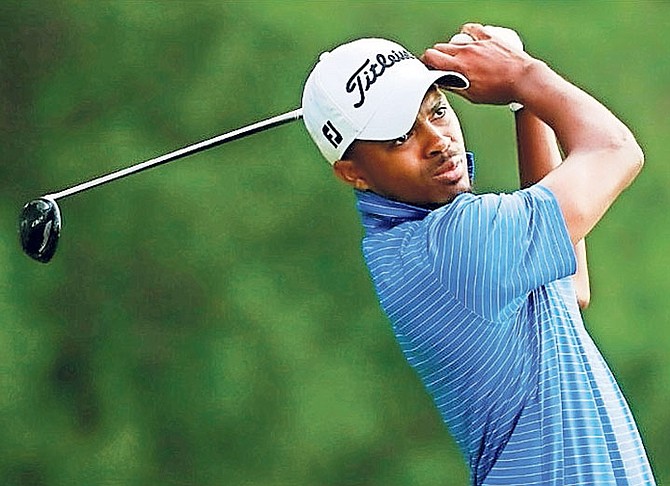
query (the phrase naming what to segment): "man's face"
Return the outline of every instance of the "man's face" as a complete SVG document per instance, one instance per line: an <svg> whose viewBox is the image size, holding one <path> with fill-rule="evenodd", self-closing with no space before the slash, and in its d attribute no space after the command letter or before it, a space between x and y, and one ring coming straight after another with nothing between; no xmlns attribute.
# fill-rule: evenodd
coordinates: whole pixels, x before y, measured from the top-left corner
<svg viewBox="0 0 670 486"><path fill-rule="evenodd" d="M459 194L471 190L463 137L458 119L443 93L434 87L429 89L422 102L415 124L409 132L398 139L387 141L356 141L347 154L348 159L336 162L335 170L339 177L360 190L370 190L385 197L417 205L432 206L445 204L451 201Z"/></svg>

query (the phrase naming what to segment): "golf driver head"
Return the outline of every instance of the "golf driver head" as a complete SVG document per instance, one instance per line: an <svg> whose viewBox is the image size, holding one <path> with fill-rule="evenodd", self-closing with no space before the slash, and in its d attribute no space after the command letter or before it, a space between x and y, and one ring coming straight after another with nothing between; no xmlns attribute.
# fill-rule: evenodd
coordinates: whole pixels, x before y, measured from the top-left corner
<svg viewBox="0 0 670 486"><path fill-rule="evenodd" d="M61 214L56 201L47 197L42 197L26 204L22 209L19 218L19 232L21 245L25 253L32 258L43 263L48 263L55 253L60 235L61 223Z"/></svg>

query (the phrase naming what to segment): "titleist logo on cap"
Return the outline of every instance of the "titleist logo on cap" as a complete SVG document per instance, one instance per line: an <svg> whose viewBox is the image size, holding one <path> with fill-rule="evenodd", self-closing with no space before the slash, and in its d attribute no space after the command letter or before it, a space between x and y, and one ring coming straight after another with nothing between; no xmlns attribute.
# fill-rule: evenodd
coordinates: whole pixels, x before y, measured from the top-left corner
<svg viewBox="0 0 670 486"><path fill-rule="evenodd" d="M366 102L365 94L376 81L385 73L387 69L404 60L415 59L413 55L405 50L398 51L393 50L387 55L380 53L375 56L376 63L367 59L354 73L347 82L345 86L347 92L352 93L356 92L359 97L358 101L352 105L356 108L360 108Z"/></svg>

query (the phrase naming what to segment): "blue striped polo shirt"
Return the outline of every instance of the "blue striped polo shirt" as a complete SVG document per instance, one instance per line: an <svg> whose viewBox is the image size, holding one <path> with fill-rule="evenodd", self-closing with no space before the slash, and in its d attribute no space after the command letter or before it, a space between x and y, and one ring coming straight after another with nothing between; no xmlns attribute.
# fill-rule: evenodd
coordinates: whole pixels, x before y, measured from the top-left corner
<svg viewBox="0 0 670 486"><path fill-rule="evenodd" d="M355 192L365 231L362 249L382 307L391 322L397 340L408 362L417 372L469 465L472 485L652 485L654 479L632 415L615 380L584 327L571 280L576 270L576 259L562 214L554 195L541 184L509 194L460 194L449 204L433 211L384 198L371 192Z"/></svg>

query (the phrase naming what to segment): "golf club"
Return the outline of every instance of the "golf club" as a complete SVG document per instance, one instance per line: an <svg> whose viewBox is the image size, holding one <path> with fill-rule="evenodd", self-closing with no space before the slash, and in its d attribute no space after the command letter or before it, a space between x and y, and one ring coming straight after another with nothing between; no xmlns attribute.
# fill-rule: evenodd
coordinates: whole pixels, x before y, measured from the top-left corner
<svg viewBox="0 0 670 486"><path fill-rule="evenodd" d="M253 134L297 120L302 117L302 108L293 110L185 147L163 155L79 184L52 194L48 194L27 203L22 209L19 216L19 230L20 242L24 252L33 259L46 264L51 260L55 253L60 235L62 222L61 213L56 201L108 183L194 154Z"/></svg>

